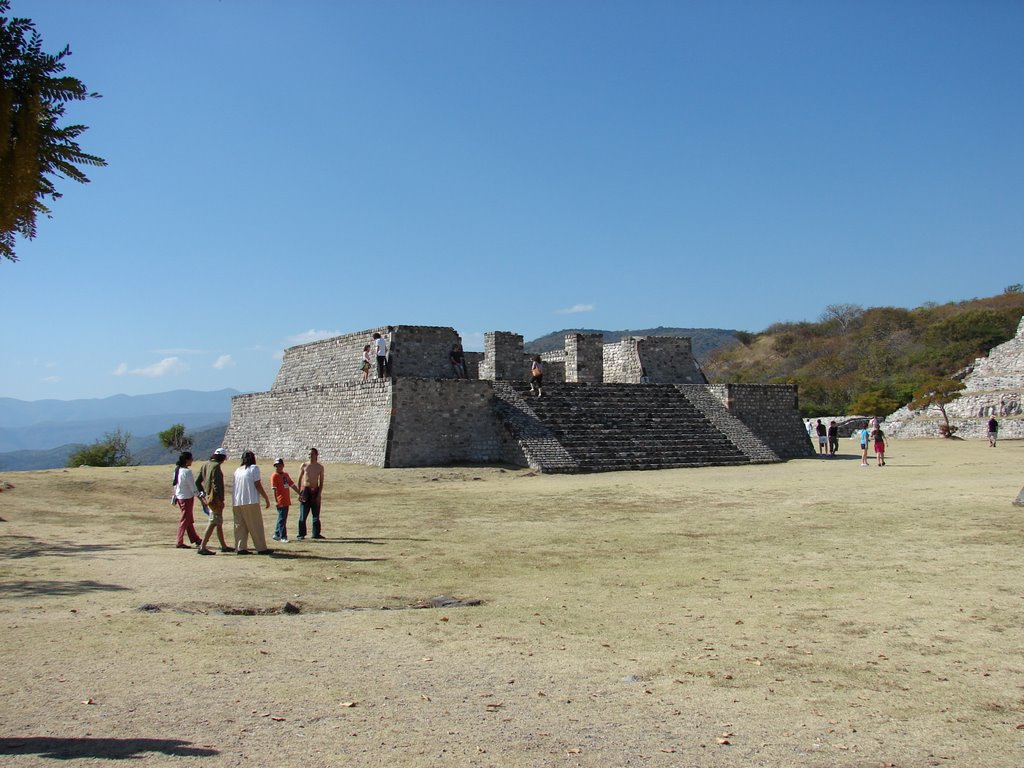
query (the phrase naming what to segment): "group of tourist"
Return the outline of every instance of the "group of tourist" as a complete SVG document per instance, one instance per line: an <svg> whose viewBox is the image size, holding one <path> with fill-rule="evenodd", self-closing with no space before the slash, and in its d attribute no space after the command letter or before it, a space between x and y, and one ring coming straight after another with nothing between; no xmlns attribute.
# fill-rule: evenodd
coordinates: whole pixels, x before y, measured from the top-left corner
<svg viewBox="0 0 1024 768"><path fill-rule="evenodd" d="M838 428L835 421L831 421L827 428L823 423L821 419L818 419L816 425L812 426L808 421L808 434L816 433L818 442L819 455L823 455L827 454L834 457L839 449L838 432Z"/></svg>
<svg viewBox="0 0 1024 768"><path fill-rule="evenodd" d="M265 510L270 507L270 499L262 483L260 471L254 452L247 450L242 453L240 466L234 472L231 493L234 530L234 547L228 544L223 533L223 516L227 495L222 464L229 457L223 448L217 448L195 477L192 471L193 455L188 450L180 454L175 466L172 503L178 506L180 513L176 547L186 549L196 548L198 555L214 555L214 551L207 546L213 534L217 534L222 553L233 552L240 555L272 553L267 544L260 500ZM287 523L292 491L297 492L300 503L297 540L304 540L307 534L307 517L312 516L312 539L323 539L320 516L325 473L316 448L311 448L308 460L301 465L297 484L285 470L284 458L275 459L271 483L278 515L272 540L288 544ZM194 508L197 497L209 519L205 533L201 538L195 529ZM249 549L250 538L253 550Z"/></svg>
<svg viewBox="0 0 1024 768"><path fill-rule="evenodd" d="M877 417L872 417L865 427L857 431L852 435L855 439L859 438L861 451L861 466L868 466L868 451L873 445L877 466L885 466L885 450L887 443L885 435L879 424ZM838 426L834 420L830 421L827 428L820 418L815 422L807 421L807 428L808 436L812 438L816 435L819 455L836 456L839 446Z"/></svg>

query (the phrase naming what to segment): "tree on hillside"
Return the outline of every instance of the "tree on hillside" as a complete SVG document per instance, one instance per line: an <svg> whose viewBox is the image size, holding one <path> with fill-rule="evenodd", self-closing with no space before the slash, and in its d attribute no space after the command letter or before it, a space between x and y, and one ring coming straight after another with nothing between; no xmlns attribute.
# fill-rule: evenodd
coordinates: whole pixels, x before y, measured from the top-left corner
<svg viewBox="0 0 1024 768"><path fill-rule="evenodd" d="M931 407L937 410L942 414L945 424L940 426L940 433L946 438L952 437L957 428L950 425L945 406L957 399L959 393L965 386L963 382L951 379L936 378L927 382L915 391L914 398L908 406L914 411Z"/></svg>
<svg viewBox="0 0 1024 768"><path fill-rule="evenodd" d="M159 433L158 436L161 443L167 449L180 453L190 449L193 444L193 438L186 433L184 425L180 424L175 424L166 430Z"/></svg>
<svg viewBox="0 0 1024 768"><path fill-rule="evenodd" d="M850 326L863 316L865 310L862 306L850 303L843 303L839 304L831 304L827 305L820 318L820 322L825 324L834 323L842 334L850 330Z"/></svg>
<svg viewBox="0 0 1024 768"><path fill-rule="evenodd" d="M36 214L51 215L44 199L56 200L62 196L56 189L53 177L66 178L81 183L90 182L78 166L106 166L102 158L83 152L76 140L87 128L83 125L60 125L68 102L100 97L98 93L90 93L79 79L62 74L66 68L64 60L71 52L68 46L55 55L42 52L42 40L30 19L7 16L11 0L0 0L0 256L16 262L15 235L30 239L36 236Z"/></svg>
<svg viewBox="0 0 1024 768"><path fill-rule="evenodd" d="M118 429L111 433L107 433L104 438L75 452L69 457L67 467L89 466L94 467L113 467L130 466L134 464L134 459L128 447L128 443L131 438L130 434Z"/></svg>

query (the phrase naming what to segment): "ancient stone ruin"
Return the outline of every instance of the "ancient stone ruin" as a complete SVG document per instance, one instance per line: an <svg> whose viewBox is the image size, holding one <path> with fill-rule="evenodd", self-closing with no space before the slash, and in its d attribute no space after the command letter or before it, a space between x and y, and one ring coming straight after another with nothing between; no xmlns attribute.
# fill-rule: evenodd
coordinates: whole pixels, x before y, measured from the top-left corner
<svg viewBox="0 0 1024 768"><path fill-rule="evenodd" d="M459 463L506 463L545 472L587 472L776 462L813 453L799 413L796 387L785 385L709 385L692 353L690 339L678 337L628 337L615 344L604 344L601 334L567 334L564 349L544 354L544 398L535 398L529 391L529 360L521 335L508 332L486 333L484 353L465 352L468 378L457 378L449 362L450 349L462 340L452 327L384 326L288 348L271 391L235 396L224 445L235 455L247 448L262 456L300 457L316 446L325 461L392 467L432 466ZM362 353L375 331L388 340L390 369L386 377L362 383Z"/></svg>
<svg viewBox="0 0 1024 768"><path fill-rule="evenodd" d="M995 417L999 425L999 438L1024 438L1024 341L1024 319L1022 317L1014 338L991 349L987 356L976 360L963 377L965 387L955 401L945 407L951 424L957 427L955 435L962 438L986 438L988 419ZM905 406L885 419L887 436L901 438L924 437L940 437L939 427L944 421L940 413L934 408L912 411Z"/></svg>

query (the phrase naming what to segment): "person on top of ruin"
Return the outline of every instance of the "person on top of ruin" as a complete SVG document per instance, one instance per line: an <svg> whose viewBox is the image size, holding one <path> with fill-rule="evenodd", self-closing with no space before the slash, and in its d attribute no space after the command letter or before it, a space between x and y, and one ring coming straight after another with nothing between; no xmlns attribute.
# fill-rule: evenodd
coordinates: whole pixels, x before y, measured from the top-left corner
<svg viewBox="0 0 1024 768"><path fill-rule="evenodd" d="M363 351L363 358L361 367L362 375L362 383L367 383L371 366L371 347L369 344L364 346Z"/></svg>
<svg viewBox="0 0 1024 768"><path fill-rule="evenodd" d="M383 379L385 375L385 371L387 360L387 342L378 331L373 334L373 341L375 349L377 379Z"/></svg>
<svg viewBox="0 0 1024 768"><path fill-rule="evenodd" d="M467 377L464 354L460 343L454 343L449 354L449 361L456 377L460 379L466 379Z"/></svg>
<svg viewBox="0 0 1024 768"><path fill-rule="evenodd" d="M536 397L539 398L543 396L542 388L543 382L543 367L540 355L534 355L532 359L531 368L531 372L530 391L536 393Z"/></svg>
<svg viewBox="0 0 1024 768"><path fill-rule="evenodd" d="M321 523L320 519L322 491L324 484L324 467L318 460L318 451L315 447L309 450L309 460L301 465L298 480L300 507L297 540L305 540L307 529L306 520L308 515L312 512L312 539L326 539L321 533Z"/></svg>

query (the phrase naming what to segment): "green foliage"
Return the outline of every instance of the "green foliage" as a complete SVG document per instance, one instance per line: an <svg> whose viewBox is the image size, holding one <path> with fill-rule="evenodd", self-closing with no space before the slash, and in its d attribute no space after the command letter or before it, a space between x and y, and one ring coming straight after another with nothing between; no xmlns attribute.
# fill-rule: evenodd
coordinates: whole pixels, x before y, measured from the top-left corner
<svg viewBox="0 0 1024 768"><path fill-rule="evenodd" d="M791 383L799 386L802 416L813 417L854 413L885 415L908 403L926 382L949 377L989 351L994 346L1012 338L1024 311L1024 292L1007 291L997 296L947 304L928 303L912 310L892 307L861 308L856 305L828 305L820 323L777 323L741 344L717 350L701 363L712 383Z"/></svg>
<svg viewBox="0 0 1024 768"><path fill-rule="evenodd" d="M30 239L36 236L36 214L50 215L50 210L43 201L61 198L52 177L66 178L83 184L89 181L78 165L103 166L107 163L102 158L83 152L76 140L87 128L83 125L60 125L67 102L98 98L97 93L89 93L82 82L63 73L67 67L63 60L71 54L68 46L55 55L42 52L42 40L30 19L7 17L10 7L10 0L0 0L0 155L0 256L16 262L15 235Z"/></svg>
<svg viewBox="0 0 1024 768"><path fill-rule="evenodd" d="M859 394L849 405L849 412L854 414L869 415L883 415L891 413L899 409L903 402L883 391L877 390L872 390Z"/></svg>
<svg viewBox="0 0 1024 768"><path fill-rule="evenodd" d="M1004 290L1004 292L1009 294L1016 293L1020 293L1024 290L1024 286L1020 283L1016 283L1007 286Z"/></svg>
<svg viewBox="0 0 1024 768"><path fill-rule="evenodd" d="M89 466L96 467L111 467L130 466L134 464L134 459L128 447L131 435L119 429L112 433L107 433L104 438L75 452L69 457L67 467Z"/></svg>
<svg viewBox="0 0 1024 768"><path fill-rule="evenodd" d="M174 424L169 428L159 433L158 437L162 445L168 449L179 453L191 449L193 442L193 438L186 433L184 425L180 424Z"/></svg>

